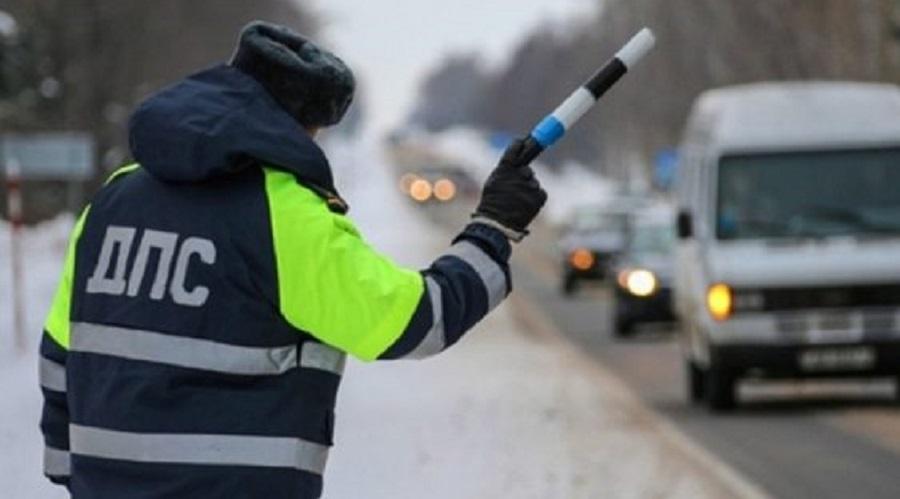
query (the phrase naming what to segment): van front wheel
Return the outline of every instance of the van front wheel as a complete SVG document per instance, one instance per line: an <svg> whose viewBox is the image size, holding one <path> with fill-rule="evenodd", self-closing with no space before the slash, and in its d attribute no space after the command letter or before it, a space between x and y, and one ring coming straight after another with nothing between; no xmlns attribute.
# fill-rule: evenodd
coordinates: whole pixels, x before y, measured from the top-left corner
<svg viewBox="0 0 900 499"><path fill-rule="evenodd" d="M564 296L571 296L575 294L578 289L578 280L576 276L572 273L566 273L564 276L562 286L562 292Z"/></svg>
<svg viewBox="0 0 900 499"><path fill-rule="evenodd" d="M706 375L705 389L706 401L710 410L717 412L721 412L730 410L734 408L736 404L736 376L728 370L719 366L711 366Z"/></svg>
<svg viewBox="0 0 900 499"><path fill-rule="evenodd" d="M689 399L692 404L698 404L703 401L704 391L706 381L705 378L706 372L694 362L688 359L685 363L686 380L687 390Z"/></svg>

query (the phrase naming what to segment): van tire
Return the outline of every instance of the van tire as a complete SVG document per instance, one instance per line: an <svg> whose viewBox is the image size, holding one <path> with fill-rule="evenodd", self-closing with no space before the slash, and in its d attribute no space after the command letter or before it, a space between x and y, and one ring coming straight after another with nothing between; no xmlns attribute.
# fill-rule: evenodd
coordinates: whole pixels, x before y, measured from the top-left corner
<svg viewBox="0 0 900 499"><path fill-rule="evenodd" d="M578 287L578 278L571 273L566 273L563 279L562 288L562 292L564 296L570 296L574 295L577 291Z"/></svg>
<svg viewBox="0 0 900 499"><path fill-rule="evenodd" d="M705 390L706 401L709 409L714 412L723 412L731 410L736 406L736 384L737 378L731 371L719 366L711 366L706 373L705 380Z"/></svg>
<svg viewBox="0 0 900 499"><path fill-rule="evenodd" d="M703 400L706 381L706 372L693 361L687 360L685 364L686 388L689 401L694 405L700 404Z"/></svg>

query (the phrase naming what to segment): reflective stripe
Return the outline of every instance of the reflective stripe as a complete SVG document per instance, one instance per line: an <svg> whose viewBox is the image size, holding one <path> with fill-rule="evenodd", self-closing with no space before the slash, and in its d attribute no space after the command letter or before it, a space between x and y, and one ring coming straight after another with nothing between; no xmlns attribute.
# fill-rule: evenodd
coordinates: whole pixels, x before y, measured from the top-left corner
<svg viewBox="0 0 900 499"><path fill-rule="evenodd" d="M182 367L241 375L278 375L297 367L297 345L269 348L264 348L230 345L203 339L181 337L148 331L87 323L72 323L71 351L93 353L144 361L154 362Z"/></svg>
<svg viewBox="0 0 900 499"><path fill-rule="evenodd" d="M426 277L425 280L430 297L433 321L432 326L420 343L415 349L403 358L420 359L435 355L443 351L446 345L445 339L441 287L430 277Z"/></svg>
<svg viewBox="0 0 900 499"><path fill-rule="evenodd" d="M51 391L62 392L66 392L66 371L64 366L42 356L39 361L39 378L40 386Z"/></svg>
<svg viewBox="0 0 900 499"><path fill-rule="evenodd" d="M455 256L469 264L478 274L487 290L489 305L488 310L493 310L507 295L507 282L506 275L498 264L482 250L468 241L461 241L451 247L445 255Z"/></svg>
<svg viewBox="0 0 900 499"><path fill-rule="evenodd" d="M295 438L234 435L180 434L131 433L70 424L70 444L72 454L101 458L148 463L166 463L235 466L250 466L290 468L323 475L328 453L327 446Z"/></svg>
<svg viewBox="0 0 900 499"><path fill-rule="evenodd" d="M346 355L342 352L330 346L321 343L313 342L307 342L302 345L300 367L327 371L338 375L342 375L345 367Z"/></svg>
<svg viewBox="0 0 900 499"><path fill-rule="evenodd" d="M570 129L582 117L593 107L597 100L589 90L581 86L567 98L552 114L563 125L566 130Z"/></svg>
<svg viewBox="0 0 900 499"><path fill-rule="evenodd" d="M45 447L44 452L43 464L44 474L48 476L59 477L71 476L71 469L70 452L49 447Z"/></svg>

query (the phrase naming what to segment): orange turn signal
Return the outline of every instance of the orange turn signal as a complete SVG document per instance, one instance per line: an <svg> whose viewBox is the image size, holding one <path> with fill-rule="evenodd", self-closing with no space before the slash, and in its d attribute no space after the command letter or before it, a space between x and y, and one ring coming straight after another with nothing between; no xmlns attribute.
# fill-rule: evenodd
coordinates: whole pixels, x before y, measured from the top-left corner
<svg viewBox="0 0 900 499"><path fill-rule="evenodd" d="M570 255L570 263L575 270L586 271L591 269L595 262L595 257L591 251L583 248L580 248L573 251Z"/></svg>
<svg viewBox="0 0 900 499"><path fill-rule="evenodd" d="M716 283L709 287L706 298L707 306L711 316L718 321L723 321L729 318L733 312L733 293L731 288L727 285L723 283Z"/></svg>

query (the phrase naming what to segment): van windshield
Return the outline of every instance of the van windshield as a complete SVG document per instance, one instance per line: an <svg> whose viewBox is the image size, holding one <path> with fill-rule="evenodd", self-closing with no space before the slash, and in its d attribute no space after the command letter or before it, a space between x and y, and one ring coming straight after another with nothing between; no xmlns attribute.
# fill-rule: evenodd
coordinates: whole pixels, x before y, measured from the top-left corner
<svg viewBox="0 0 900 499"><path fill-rule="evenodd" d="M830 151L725 156L719 165L716 234L719 239L800 238L819 238L837 236L900 234L900 149L874 149L870 150Z"/></svg>

